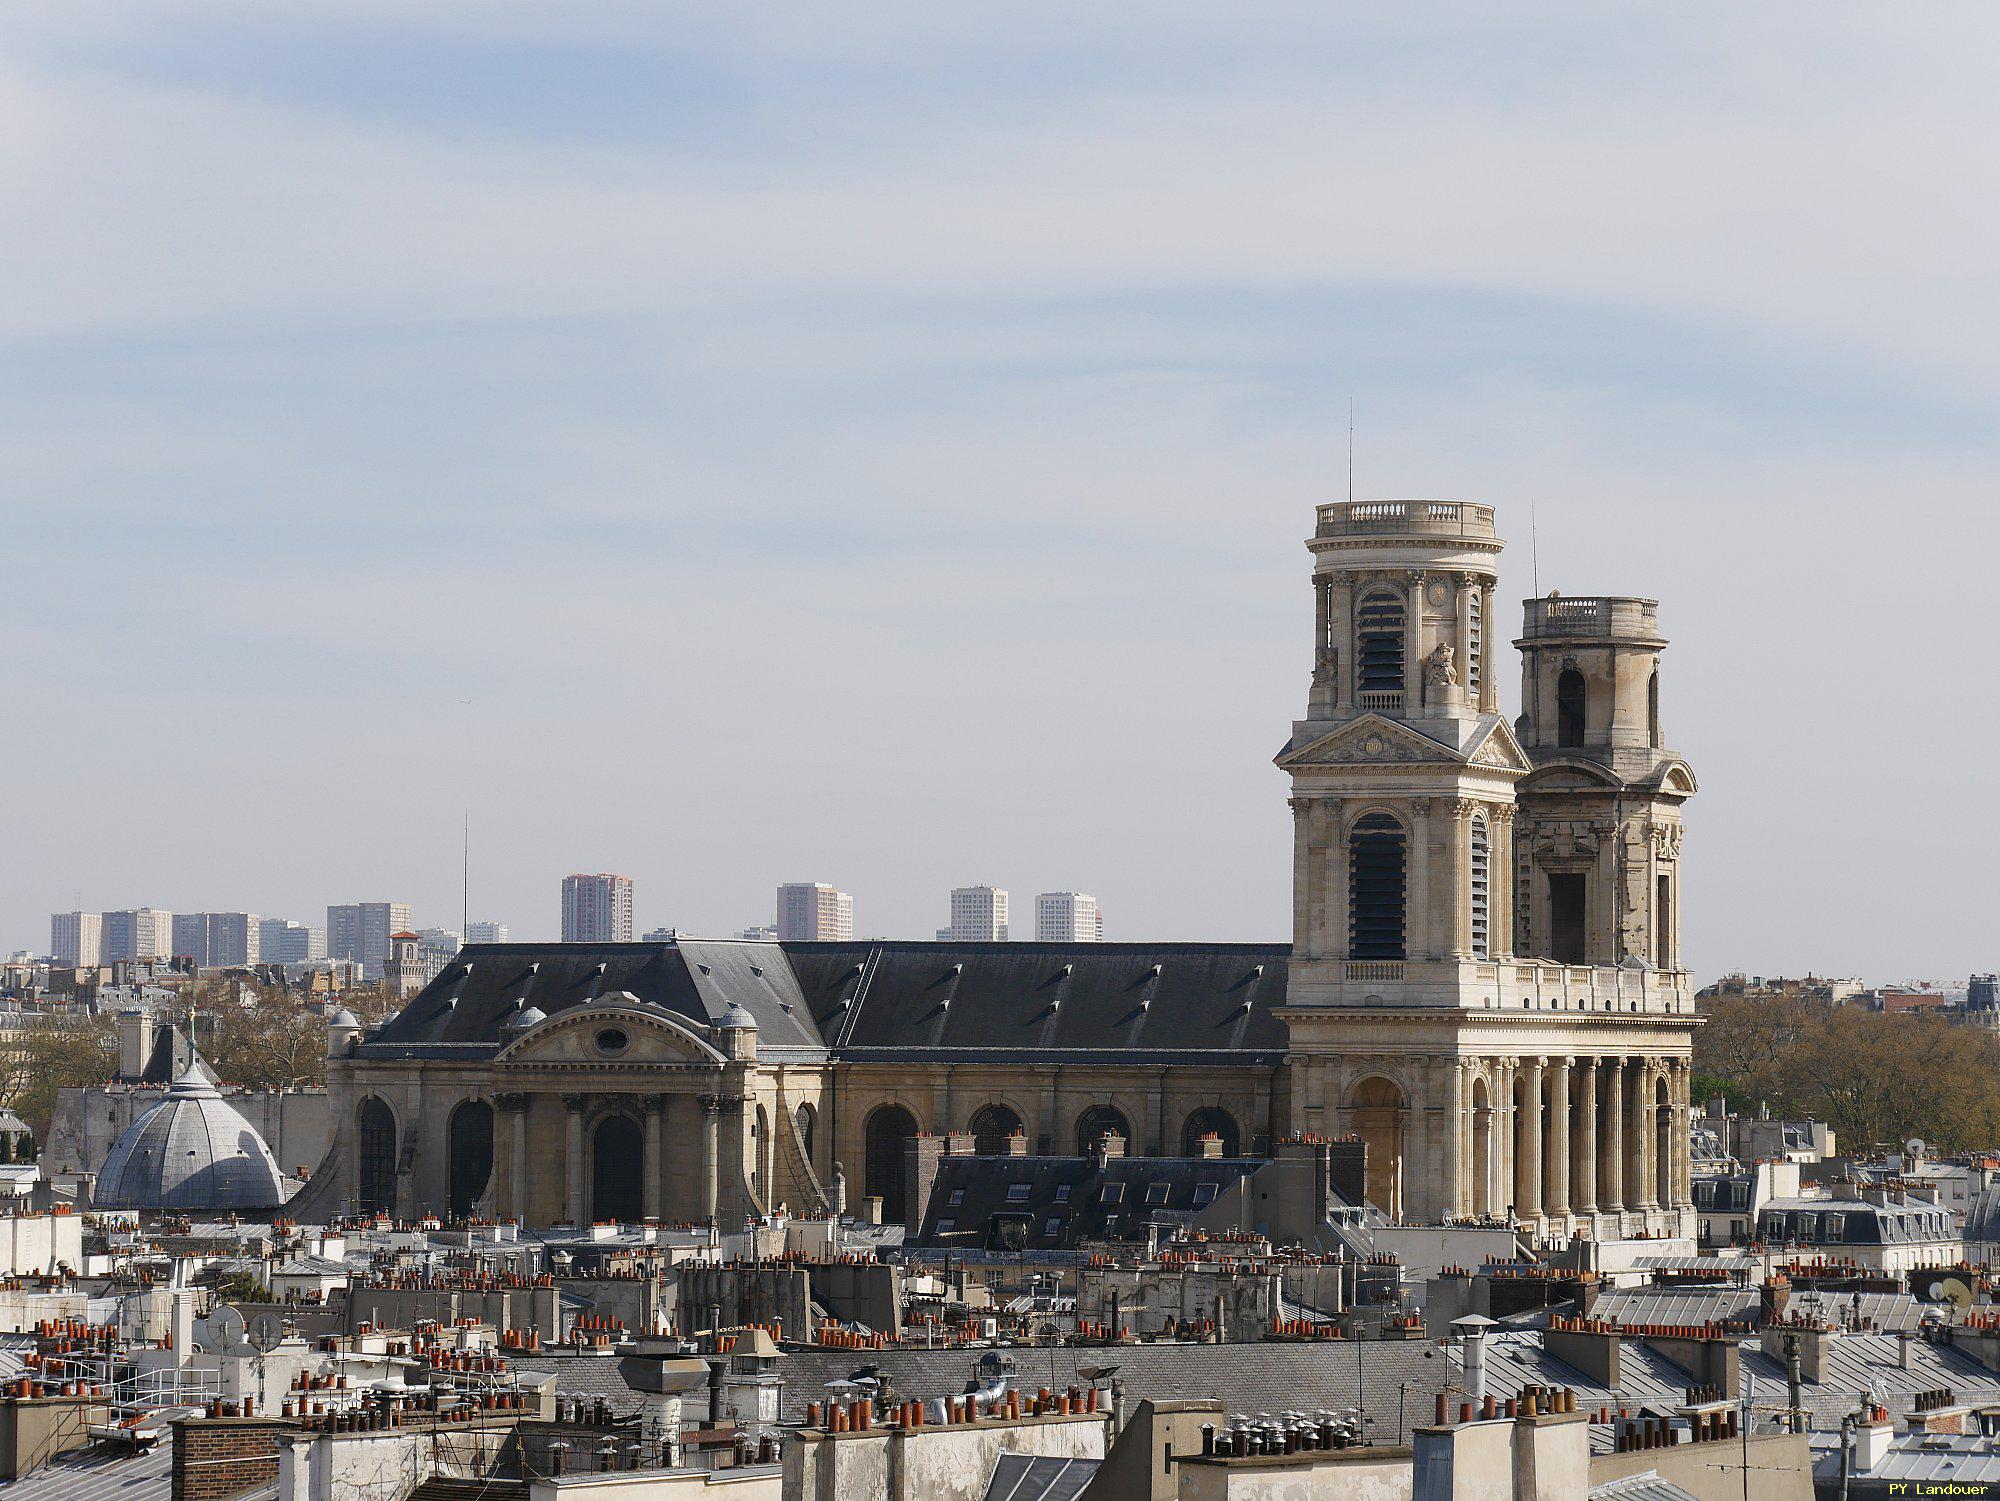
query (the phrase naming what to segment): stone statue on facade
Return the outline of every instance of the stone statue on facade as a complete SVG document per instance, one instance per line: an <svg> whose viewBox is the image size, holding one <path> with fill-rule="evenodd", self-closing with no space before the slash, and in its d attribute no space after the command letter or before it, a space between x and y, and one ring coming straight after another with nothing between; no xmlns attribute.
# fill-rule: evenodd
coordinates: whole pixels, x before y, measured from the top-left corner
<svg viewBox="0 0 2000 1501"><path fill-rule="evenodd" d="M1426 679L1433 687L1448 687L1457 685L1458 679L1454 663L1454 652L1451 644L1440 642L1426 660Z"/></svg>

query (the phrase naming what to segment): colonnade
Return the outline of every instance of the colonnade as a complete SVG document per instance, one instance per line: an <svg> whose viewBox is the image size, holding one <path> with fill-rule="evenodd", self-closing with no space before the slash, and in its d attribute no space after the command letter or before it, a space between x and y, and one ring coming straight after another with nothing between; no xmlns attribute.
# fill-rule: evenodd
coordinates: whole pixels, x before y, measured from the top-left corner
<svg viewBox="0 0 2000 1501"><path fill-rule="evenodd" d="M1629 1228L1658 1228L1665 1216L1691 1205L1691 1064L1686 1056L1558 1054L1495 1057L1347 1057L1338 1064L1339 1078L1320 1076L1309 1091L1325 1103L1316 1111L1325 1130L1360 1136L1369 1148L1368 1198L1391 1217L1408 1223L1508 1218L1557 1230L1588 1224L1609 1235Z"/></svg>
<svg viewBox="0 0 2000 1501"><path fill-rule="evenodd" d="M693 1096L607 1092L550 1094L504 1093L494 1097L507 1170L499 1176L500 1210L537 1223L559 1217L579 1226L621 1212L627 1217L702 1220L741 1213L742 1187L732 1194L730 1185L746 1185L746 1096L707 1094ZM560 1109L560 1156L555 1150L552 1108ZM690 1154L693 1158L692 1194L685 1187Z"/></svg>

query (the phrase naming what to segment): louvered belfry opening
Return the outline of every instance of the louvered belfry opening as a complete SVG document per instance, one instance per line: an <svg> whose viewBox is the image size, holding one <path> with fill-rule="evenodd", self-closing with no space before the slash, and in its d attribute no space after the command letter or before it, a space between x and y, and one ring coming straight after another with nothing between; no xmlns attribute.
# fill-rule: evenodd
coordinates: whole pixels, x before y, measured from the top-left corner
<svg viewBox="0 0 2000 1501"><path fill-rule="evenodd" d="M1466 659L1464 668L1469 700L1473 705L1479 705L1484 666L1483 637L1483 589L1472 585L1467 592L1467 613L1469 636L1465 644Z"/></svg>
<svg viewBox="0 0 2000 1501"><path fill-rule="evenodd" d="M1472 953L1475 958L1483 960L1490 958L1489 918L1490 848L1487 822L1484 816L1476 816L1471 820L1470 839L1470 920Z"/></svg>
<svg viewBox="0 0 2000 1501"><path fill-rule="evenodd" d="M1406 607L1402 596L1390 591L1375 591L1361 599L1357 615L1357 688L1362 692L1400 692L1404 691Z"/></svg>
<svg viewBox="0 0 2000 1501"><path fill-rule="evenodd" d="M1407 836L1402 826L1389 814L1375 813L1356 821L1349 840L1350 937L1349 952L1352 959L1399 960L1406 958Z"/></svg>

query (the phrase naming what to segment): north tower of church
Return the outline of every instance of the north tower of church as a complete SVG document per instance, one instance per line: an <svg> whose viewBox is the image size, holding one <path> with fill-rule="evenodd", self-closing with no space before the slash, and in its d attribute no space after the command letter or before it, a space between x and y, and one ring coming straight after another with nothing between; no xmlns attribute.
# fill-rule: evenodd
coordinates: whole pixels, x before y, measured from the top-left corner
<svg viewBox="0 0 2000 1501"><path fill-rule="evenodd" d="M1294 819L1294 941L1287 1002L1293 1128L1359 1135L1369 1144L1369 1199L1394 1218L1412 1221L1514 1217L1553 1234L1579 1228L1603 1236L1680 1229L1690 1221L1686 1130L1693 996L1670 934L1675 895L1652 885L1637 897L1627 861L1606 860L1598 895L1600 926L1653 944L1652 958L1629 962L1620 942L1590 945L1574 958L1549 953L1550 896L1533 878L1544 837L1557 824L1601 822L1599 794L1632 794L1619 823L1679 848L1678 800L1694 789L1680 762L1636 746L1617 683L1635 677L1639 639L1613 620L1595 637L1567 641L1577 663L1602 664L1590 744L1544 760L1545 718L1524 716L1533 746L1525 749L1499 711L1495 605L1499 542L1491 507L1449 501L1356 501L1320 506L1313 538L1314 654L1308 707L1277 760L1291 778ZM1531 612L1527 649L1531 680L1544 666Z"/></svg>

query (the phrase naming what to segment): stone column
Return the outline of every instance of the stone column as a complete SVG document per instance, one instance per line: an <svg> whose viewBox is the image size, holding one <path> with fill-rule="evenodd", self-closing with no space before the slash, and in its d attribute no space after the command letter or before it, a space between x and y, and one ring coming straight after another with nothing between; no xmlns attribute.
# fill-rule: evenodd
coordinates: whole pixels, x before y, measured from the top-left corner
<svg viewBox="0 0 2000 1501"><path fill-rule="evenodd" d="M1439 948L1435 935L1436 914L1430 896L1430 847L1432 836L1431 818L1435 800L1429 797L1416 797L1409 800L1411 822L1410 861L1406 891L1405 921L1407 958L1414 961L1434 957Z"/></svg>
<svg viewBox="0 0 2000 1501"><path fill-rule="evenodd" d="M510 1093L497 1095L494 1101L497 1112L506 1119L509 1151L509 1170L503 1192L494 1196L500 1214L511 1214L524 1225L528 1222L527 1127L530 1098L527 1094Z"/></svg>
<svg viewBox="0 0 2000 1501"><path fill-rule="evenodd" d="M1331 586L1331 623L1335 671L1335 713L1343 716L1353 713L1356 680L1354 614L1354 586L1352 576L1343 572L1336 576Z"/></svg>
<svg viewBox="0 0 2000 1501"><path fill-rule="evenodd" d="M1451 952L1455 958L1469 959L1473 952L1471 911L1472 821L1480 806L1469 799L1454 799L1450 805L1452 846L1450 908L1452 914L1451 935ZM1488 918L1489 936L1492 922L1491 899L1491 829L1489 825Z"/></svg>
<svg viewBox="0 0 2000 1501"><path fill-rule="evenodd" d="M1319 940L1320 923L1314 899L1314 862L1321 857L1321 851L1315 847L1314 826L1316 818L1314 799L1295 795L1287 799L1294 818L1294 876L1292 885L1294 902L1293 934L1302 958L1318 958L1324 953Z"/></svg>
<svg viewBox="0 0 2000 1501"><path fill-rule="evenodd" d="M1466 1091L1465 1066L1462 1060L1447 1057L1442 1066L1446 1072L1445 1115L1440 1132L1443 1155L1443 1168L1440 1189L1439 1218L1448 1220L1466 1213L1465 1175Z"/></svg>
<svg viewBox="0 0 2000 1501"><path fill-rule="evenodd" d="M643 1100L645 1132L643 1178L643 1211L646 1217L656 1219L663 1218L663 1183L665 1156L663 1134L663 1117L667 1102L665 1096L651 1095Z"/></svg>
<svg viewBox="0 0 2000 1501"><path fill-rule="evenodd" d="M1670 1075L1671 1124L1669 1138L1672 1154L1669 1207L1679 1208L1691 1202L1691 1163L1689 1079L1690 1061L1676 1058L1671 1064Z"/></svg>
<svg viewBox="0 0 2000 1501"><path fill-rule="evenodd" d="M720 1096L704 1095L699 1100L702 1117L701 1140L702 1184L701 1204L704 1215L712 1223L717 1219L719 1208L719 1140L720 1118L725 1108L725 1101Z"/></svg>
<svg viewBox="0 0 2000 1501"><path fill-rule="evenodd" d="M1575 1182L1573 1186L1573 1206L1580 1215L1592 1214L1598 1207L1598 1177L1597 1134L1599 1070L1595 1059L1582 1062L1579 1078L1580 1120Z"/></svg>
<svg viewBox="0 0 2000 1501"><path fill-rule="evenodd" d="M1513 834L1515 809L1506 803L1489 805L1489 955L1497 961L1511 958L1515 952L1514 905L1516 875Z"/></svg>
<svg viewBox="0 0 2000 1501"><path fill-rule="evenodd" d="M1564 1057L1550 1060L1550 1092L1548 1162L1547 1212L1552 1217L1566 1217L1570 1208L1570 1167L1572 1147L1570 1108L1571 1059Z"/></svg>
<svg viewBox="0 0 2000 1501"><path fill-rule="evenodd" d="M1315 608L1315 642L1314 663L1310 697L1315 714L1323 713L1330 709L1334 696L1332 677L1332 654L1330 642L1331 586L1329 579L1320 576L1314 580Z"/></svg>
<svg viewBox="0 0 2000 1501"><path fill-rule="evenodd" d="M579 1229L587 1227L587 1181L585 1167L584 1117L589 1105L589 1097L581 1094L567 1094L561 1098L566 1112L566 1217Z"/></svg>
<svg viewBox="0 0 2000 1501"><path fill-rule="evenodd" d="M1598 1159L1603 1176L1599 1191L1599 1209L1614 1213L1622 1212L1626 1203L1624 1165L1625 1069L1623 1059L1608 1059L1603 1063L1605 1113L1603 1123L1605 1141Z"/></svg>
<svg viewBox="0 0 2000 1501"><path fill-rule="evenodd" d="M1423 689L1423 629L1425 572L1413 569L1407 576L1405 637L1404 692L1404 717L1414 718L1421 712L1420 705Z"/></svg>
<svg viewBox="0 0 2000 1501"><path fill-rule="evenodd" d="M1481 642L1482 658L1480 681L1479 708L1482 713L1498 713L1496 674L1493 670L1493 658L1491 643L1496 631L1493 615L1494 581L1486 580L1481 583Z"/></svg>
<svg viewBox="0 0 2000 1501"><path fill-rule="evenodd" d="M1524 1219L1542 1215L1546 1203L1543 1177L1544 1141L1542 1104L1543 1059L1531 1058L1524 1063L1526 1120L1522 1136L1521 1153L1523 1158L1525 1190L1521 1210Z"/></svg>
<svg viewBox="0 0 2000 1501"><path fill-rule="evenodd" d="M1634 1165L1637 1181L1636 1207L1643 1209L1656 1208L1658 1203L1656 1165L1656 1111L1654 1101L1654 1076L1650 1060L1643 1060L1637 1065L1633 1124L1637 1137Z"/></svg>
<svg viewBox="0 0 2000 1501"><path fill-rule="evenodd" d="M1494 1212L1499 1215L1520 1202L1515 1134L1517 1125L1514 1104L1515 1060L1510 1057L1497 1060L1494 1075Z"/></svg>

